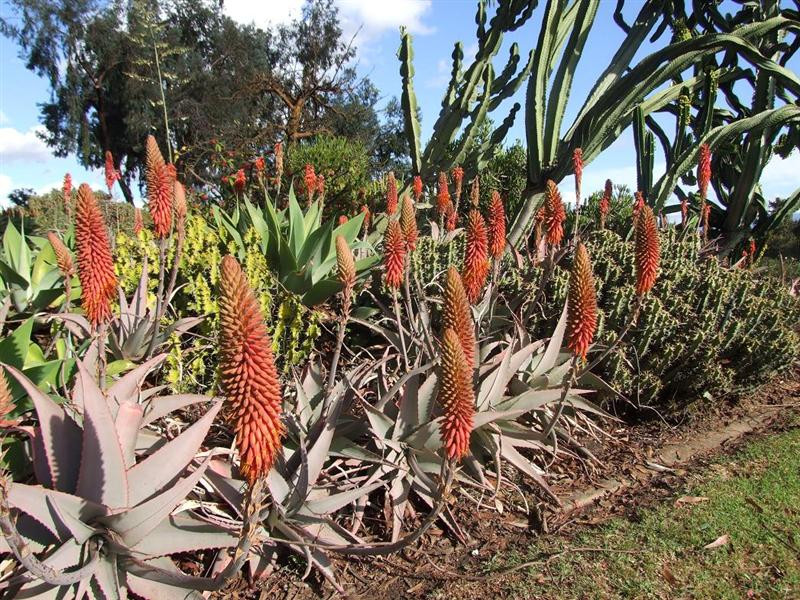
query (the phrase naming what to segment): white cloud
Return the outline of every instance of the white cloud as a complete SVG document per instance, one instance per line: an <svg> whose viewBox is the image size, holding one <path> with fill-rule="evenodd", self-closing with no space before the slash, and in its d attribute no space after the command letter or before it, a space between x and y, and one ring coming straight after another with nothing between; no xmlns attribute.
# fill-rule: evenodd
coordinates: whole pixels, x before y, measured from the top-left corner
<svg viewBox="0 0 800 600"><path fill-rule="evenodd" d="M52 158L51 153L44 141L36 133L42 131L44 127L38 126L30 129L25 133L11 127L0 128L0 157L4 163L23 161L44 162Z"/></svg>
<svg viewBox="0 0 800 600"><path fill-rule="evenodd" d="M9 119L5 113L1 110L0 111L0 125L4 125L9 123Z"/></svg>
<svg viewBox="0 0 800 600"><path fill-rule="evenodd" d="M14 189L12 180L10 176L4 174L0 174L0 206L6 206L8 203L8 194Z"/></svg>
<svg viewBox="0 0 800 600"><path fill-rule="evenodd" d="M337 5L340 11L344 31L354 30L361 26L364 37L371 38L387 30L395 30L401 26L406 26L410 32L423 35L433 33L436 29L423 23L423 17L432 9L432 0L392 0L388 2L380 2L373 0L338 0Z"/></svg>
<svg viewBox="0 0 800 600"><path fill-rule="evenodd" d="M227 0L224 4L224 10L226 14L239 23L249 24L254 23L261 28L288 23L301 16L301 10L304 3L303 0L270 0L258 3L248 0Z"/></svg>

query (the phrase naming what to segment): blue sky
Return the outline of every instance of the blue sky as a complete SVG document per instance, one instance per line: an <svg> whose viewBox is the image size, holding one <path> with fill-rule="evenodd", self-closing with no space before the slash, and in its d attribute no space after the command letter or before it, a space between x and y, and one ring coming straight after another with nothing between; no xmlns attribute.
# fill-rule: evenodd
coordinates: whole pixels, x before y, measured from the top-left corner
<svg viewBox="0 0 800 600"><path fill-rule="evenodd" d="M471 0L337 0L345 33L356 36L359 72L370 77L382 94L382 103L400 94L399 62L396 57L400 25L407 25L413 34L415 57L415 86L423 117L423 138L428 138L449 76L451 55L455 41L464 41L466 63L475 49L475 2ZM101 171L88 172L78 165L74 157L56 158L36 135L39 119L38 104L48 98L48 89L44 81L26 69L14 43L0 36L0 203L6 204L6 196L13 189L25 186L41 192L60 186L64 173L71 172L75 183L85 181L98 188L104 187ZM577 72L565 120L567 128L596 78L623 40L623 34L611 19L615 1L603 0ZM585 169L584 188L587 192L601 187L606 178L635 187L634 150L632 134L629 130L612 146ZM272 0L258 4L248 0L225 0L225 10L234 19L264 26L298 16L303 0ZM786 195L795 188L800 167L800 151L786 161L773 160L761 180L767 197ZM536 42L543 10L541 5L527 25L506 37L496 67L503 68L511 42L518 41L523 59ZM515 100L523 105L506 143L524 139L524 84L518 93L494 113L495 122L501 121ZM572 182L564 182L562 190L566 198L572 198ZM663 167L663 160L656 160L656 178ZM7 17L8 6L2 3L0 10Z"/></svg>

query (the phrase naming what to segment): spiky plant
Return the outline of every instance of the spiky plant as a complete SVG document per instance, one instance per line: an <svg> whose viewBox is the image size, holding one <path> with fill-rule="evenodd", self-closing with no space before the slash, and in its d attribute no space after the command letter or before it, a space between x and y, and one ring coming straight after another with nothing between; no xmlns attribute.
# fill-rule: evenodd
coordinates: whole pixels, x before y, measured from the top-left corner
<svg viewBox="0 0 800 600"><path fill-rule="evenodd" d="M474 368L475 344L475 326L473 320L471 308L460 276L456 267L452 266L447 270L443 290L442 331L453 330L459 339L467 362L470 368Z"/></svg>
<svg viewBox="0 0 800 600"><path fill-rule="evenodd" d="M554 181L548 180L546 186L544 210L544 223L546 230L546 239L548 244L553 247L560 245L564 235L563 224L566 218L566 213L560 192L557 187Z"/></svg>
<svg viewBox="0 0 800 600"><path fill-rule="evenodd" d="M400 224L396 221L392 220L387 224L384 240L384 263L385 271L384 275L385 283L389 288L396 289L400 287L402 283L404 275L404 264L406 252L406 244Z"/></svg>
<svg viewBox="0 0 800 600"><path fill-rule="evenodd" d="M117 287L117 283L106 226L92 190L87 184L81 184L78 191L75 233L82 304L90 323L95 327L109 319L111 314L111 300Z"/></svg>
<svg viewBox="0 0 800 600"><path fill-rule="evenodd" d="M172 223L172 178L159 148L156 139L150 134L146 141L145 169L148 206L153 222L153 230L157 238L162 239L169 235Z"/></svg>
<svg viewBox="0 0 800 600"><path fill-rule="evenodd" d="M310 204L317 186L317 179L314 166L310 164L306 164L304 168L304 183L307 201Z"/></svg>
<svg viewBox="0 0 800 600"><path fill-rule="evenodd" d="M65 211L70 221L72 218L72 180L71 176L68 172L64 177L62 187L62 194L64 205Z"/></svg>
<svg viewBox="0 0 800 600"><path fill-rule="evenodd" d="M568 302L567 333L568 347L576 357L585 360L588 349L592 342L597 326L597 302L594 279L592 268L587 249L583 243L579 242L576 249L569 281Z"/></svg>
<svg viewBox="0 0 800 600"><path fill-rule="evenodd" d="M472 431L475 408L475 397L472 385L472 370L466 359L461 341L455 330L447 328L444 332L441 344L441 382L438 394L438 401L443 412L440 430L444 448L447 458L452 461L457 461L463 458L469 451L470 436Z"/></svg>
<svg viewBox="0 0 800 600"><path fill-rule="evenodd" d="M280 449L284 428L281 418L281 389L264 320L258 301L238 263L231 255L224 257L220 266L219 302L220 318L219 338L220 352L220 378L223 390L231 409L231 416L241 463L240 469L251 486L268 473Z"/></svg>
<svg viewBox="0 0 800 600"><path fill-rule="evenodd" d="M496 260L501 259L505 250L506 236L506 222L504 205L499 192L494 189L489 206L488 224L489 236L489 255Z"/></svg>
<svg viewBox="0 0 800 600"><path fill-rule="evenodd" d="M581 199L582 176L584 164L583 163L583 156L581 148L577 148L573 151L572 162L575 181L576 203L576 207L580 209Z"/></svg>
<svg viewBox="0 0 800 600"><path fill-rule="evenodd" d="M652 210L648 205L644 205L635 222L635 251L636 273L636 291L638 296L642 297L653 287L658 274L660 255L660 240L655 217Z"/></svg>
<svg viewBox="0 0 800 600"><path fill-rule="evenodd" d="M58 404L15 368L5 367L28 394L40 426L24 430L30 438L35 483L10 482L4 474L0 479L0 524L7 546L20 563L4 584L14 597L41 598L89 593L90 597L120 598L132 592L144 598L199 597L192 589L215 589L213 580L186 575L168 558L172 554L238 546L238 534L207 521L191 510L176 511L206 472L213 455L200 458L196 455L222 403L216 401L195 424L170 440L145 427L180 407L212 401L202 396L159 397L140 387L145 375L164 360L164 354L138 367L102 392L83 363L79 361L74 394L65 404ZM47 560L35 556L48 548Z"/></svg>
<svg viewBox="0 0 800 600"><path fill-rule="evenodd" d="M478 208L479 204L480 194L480 186L479 177L477 174L473 179L471 184L470 193L470 205L474 208Z"/></svg>
<svg viewBox="0 0 800 600"><path fill-rule="evenodd" d="M464 174L464 169L459 165L454 167L451 173L454 186L455 206L458 207L462 193L462 189Z"/></svg>
<svg viewBox="0 0 800 600"><path fill-rule="evenodd" d="M411 252L415 249L417 240L419 236L417 225L414 205L410 197L407 194L403 199L400 220L401 226L408 251Z"/></svg>

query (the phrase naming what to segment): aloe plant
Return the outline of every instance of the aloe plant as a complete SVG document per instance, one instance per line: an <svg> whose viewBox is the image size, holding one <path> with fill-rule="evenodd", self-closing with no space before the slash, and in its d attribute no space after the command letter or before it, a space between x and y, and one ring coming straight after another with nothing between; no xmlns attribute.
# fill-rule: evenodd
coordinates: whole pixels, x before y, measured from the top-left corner
<svg viewBox="0 0 800 600"><path fill-rule="evenodd" d="M192 598L192 589L207 589L210 580L183 575L167 557L176 553L238 546L239 534L202 518L185 501L206 471L214 453L200 457L197 453L222 403L203 396L158 396L140 386L148 372L166 358L163 354L138 367L102 391L80 360L71 402L62 405L41 391L21 371L5 364L5 370L24 388L34 406L39 426L20 428L30 438L35 483L10 482L4 474L0 483L0 524L6 545L4 551L13 553L21 565L4 582L19 597L50 597L56 592L110 598L126 597L128 590L146 598ZM172 440L166 439L147 426L180 407L211 403L201 418Z"/></svg>
<svg viewBox="0 0 800 600"><path fill-rule="evenodd" d="M238 206L229 214L215 206L214 213L217 223L233 240L239 259L244 259L246 251L242 238L247 229L252 228L259 237L261 248L279 283L288 290L298 295L306 306L313 306L326 301L341 290L341 285L335 276L336 255L335 248L335 238L340 235L344 237L351 249L364 252L368 255L356 261L357 276L361 279L378 259L370 243L358 240L364 217L362 212L338 226L333 220L322 221L322 200L313 201L305 212L299 206L292 186L288 194L288 207L279 211L270 198L266 198L262 210L245 197L243 201L243 209Z"/></svg>

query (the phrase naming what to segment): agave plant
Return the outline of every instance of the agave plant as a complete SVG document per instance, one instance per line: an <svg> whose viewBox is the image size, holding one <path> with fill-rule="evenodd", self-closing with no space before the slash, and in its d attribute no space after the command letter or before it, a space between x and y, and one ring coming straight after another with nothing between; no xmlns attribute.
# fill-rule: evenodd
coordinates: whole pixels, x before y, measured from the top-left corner
<svg viewBox="0 0 800 600"><path fill-rule="evenodd" d="M29 437L35 483L10 482L4 474L0 486L0 524L5 542L3 550L12 552L20 564L3 582L15 597L38 598L68 593L93 598L121 598L132 592L146 598L183 598L192 596L191 589L209 589L210 580L183 575L168 557L174 553L236 547L240 534L204 519L186 500L205 473L214 453L197 454L222 402L203 396L155 396L156 389L141 389L142 380L166 355L161 355L138 367L102 391L80 360L73 395L62 405L43 393L20 371L5 364L6 371L24 388L33 404L39 425L18 428ZM211 404L202 417L172 440L147 427L177 409L190 405Z"/></svg>
<svg viewBox="0 0 800 600"><path fill-rule="evenodd" d="M360 213L339 226L332 220L322 222L322 199L314 200L305 212L299 207L293 187L289 188L287 209L278 210L270 198L266 197L263 210L259 209L247 198L243 199L244 211L237 206L229 215L217 207L213 211L219 227L224 229L234 242L239 259L243 261L246 250L242 239L245 232L251 227L257 234L263 251L280 284L300 297L306 306L313 306L327 300L341 290L341 285L335 276L336 256L335 241L338 236L342 236L353 250L362 251L368 255L355 262L357 274L361 278L378 259L369 243L357 240L364 218L364 213Z"/></svg>
<svg viewBox="0 0 800 600"><path fill-rule="evenodd" d="M46 239L27 236L23 227L20 232L9 219L3 237L0 258L0 293L7 310L12 307L15 313L28 314L42 311L54 303L64 292L60 273L56 265L56 260L52 250Z"/></svg>

